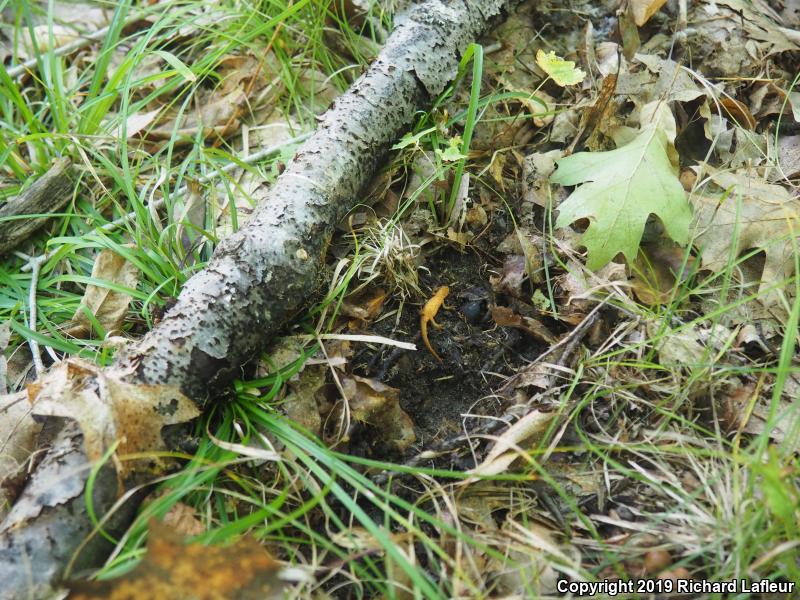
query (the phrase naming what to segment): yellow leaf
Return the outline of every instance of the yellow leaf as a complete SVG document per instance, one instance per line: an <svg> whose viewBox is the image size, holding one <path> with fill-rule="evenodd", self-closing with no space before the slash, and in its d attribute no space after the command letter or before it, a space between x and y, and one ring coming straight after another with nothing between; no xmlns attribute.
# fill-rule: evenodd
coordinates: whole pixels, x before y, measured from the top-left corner
<svg viewBox="0 0 800 600"><path fill-rule="evenodd" d="M581 82L585 78L585 73L580 69L575 67L574 61L567 61L556 56L555 52L546 53L540 49L537 51L536 62L555 83L562 87L573 85Z"/></svg>

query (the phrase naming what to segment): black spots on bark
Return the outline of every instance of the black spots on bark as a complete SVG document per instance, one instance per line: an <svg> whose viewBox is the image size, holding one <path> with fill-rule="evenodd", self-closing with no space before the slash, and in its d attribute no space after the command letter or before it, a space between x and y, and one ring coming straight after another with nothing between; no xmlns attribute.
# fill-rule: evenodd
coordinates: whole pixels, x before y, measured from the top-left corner
<svg viewBox="0 0 800 600"><path fill-rule="evenodd" d="M156 413L163 416L171 416L175 414L178 409L178 398L173 398L166 402L160 402L153 408Z"/></svg>

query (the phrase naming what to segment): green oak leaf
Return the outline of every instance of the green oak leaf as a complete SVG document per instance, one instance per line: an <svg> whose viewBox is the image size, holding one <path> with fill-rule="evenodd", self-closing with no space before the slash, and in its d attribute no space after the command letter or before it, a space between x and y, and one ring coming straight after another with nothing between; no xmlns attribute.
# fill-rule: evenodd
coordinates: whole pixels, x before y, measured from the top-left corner
<svg viewBox="0 0 800 600"><path fill-rule="evenodd" d="M564 227L581 218L590 218L590 224L581 241L588 251L587 267L594 270L605 265L621 251L630 263L635 260L646 222L650 214L658 216L672 239L681 244L688 242L692 212L684 190L677 176L679 171L669 158L669 143L664 131L654 124L640 130L630 142L612 151L577 153L557 161L558 168L551 177L552 182L563 185L580 185L560 206L556 227Z"/></svg>

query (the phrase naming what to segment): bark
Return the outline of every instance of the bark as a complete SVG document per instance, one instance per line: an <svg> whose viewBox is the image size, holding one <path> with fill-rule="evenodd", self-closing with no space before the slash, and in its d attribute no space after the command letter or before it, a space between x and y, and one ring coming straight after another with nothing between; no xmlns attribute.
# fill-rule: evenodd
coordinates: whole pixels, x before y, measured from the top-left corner
<svg viewBox="0 0 800 600"><path fill-rule="evenodd" d="M408 10L372 66L324 115L315 134L301 147L281 176L269 189L262 188L259 207L247 225L219 245L207 267L186 283L177 302L158 325L110 368L126 373L130 382L177 385L200 405L207 402L210 390L231 380L243 364L263 350L272 336L309 301L322 282L324 256L336 223L360 201L359 192L372 175L391 144L411 125L415 111L437 96L455 76L464 48L517 0L429 0ZM10 567L8 560L0 560L0 579L3 583L0 598L26 597L31 584L43 587L55 583L87 529L86 514L70 512L84 501L79 479L65 489L61 499L48 498L46 505L32 490L41 488L57 473L37 471L17 504L25 519L7 517L0 527L0 559L8 557L25 545L27 555L35 558L31 571ZM50 452L63 453L68 445L61 441ZM54 514L45 528L37 522L46 514ZM21 533L34 527L44 533L37 537ZM86 521L77 529L76 519Z"/></svg>
<svg viewBox="0 0 800 600"><path fill-rule="evenodd" d="M84 489L92 467L84 455L82 435L74 422L69 422L54 438L52 447L38 466L35 475L3 521L0 536L0 598L45 598L52 592L51 583L59 578L69 562L73 574L101 564L114 547L99 533L89 538L94 528L88 512ZM110 466L104 466L99 472L93 485L92 504L97 515L104 515L117 499L118 484L115 470ZM120 536L129 523L136 507L135 503L127 503L122 510L116 511L104 528L112 535Z"/></svg>
<svg viewBox="0 0 800 600"><path fill-rule="evenodd" d="M25 241L51 218L46 216L26 218L8 218L29 215L48 215L61 209L72 196L72 183L70 177L71 163L66 157L56 160L47 172L24 192L0 206L0 254L7 252Z"/></svg>

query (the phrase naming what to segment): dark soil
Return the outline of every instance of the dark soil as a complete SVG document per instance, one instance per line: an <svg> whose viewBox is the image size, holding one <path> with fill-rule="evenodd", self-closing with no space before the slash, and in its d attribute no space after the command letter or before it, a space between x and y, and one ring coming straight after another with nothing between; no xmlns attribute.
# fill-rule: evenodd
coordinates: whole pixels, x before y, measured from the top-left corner
<svg viewBox="0 0 800 600"><path fill-rule="evenodd" d="M428 272L421 275L421 288L431 294L442 285L449 285L450 293L436 319L443 329L428 328L430 343L442 359L441 364L425 347L420 334L419 306L405 305L396 329L394 317L373 324L370 333L416 342L417 352L385 349L379 354L366 350L355 357L355 370L358 374L380 379L385 383L401 390L401 405L415 423L417 442L404 456L394 456L366 429L351 438L350 452L364 453L375 459L403 460L434 444L464 433L464 415L493 416L503 413L509 401L496 393L508 377L547 348L542 343L512 328L496 326L488 310L491 304L506 305L506 297L492 293L489 277L501 270L502 258L489 254L489 249L502 235L488 235L479 247L468 247L462 251L452 246L441 247L426 260ZM451 463L436 466L464 469L473 465Z"/></svg>

